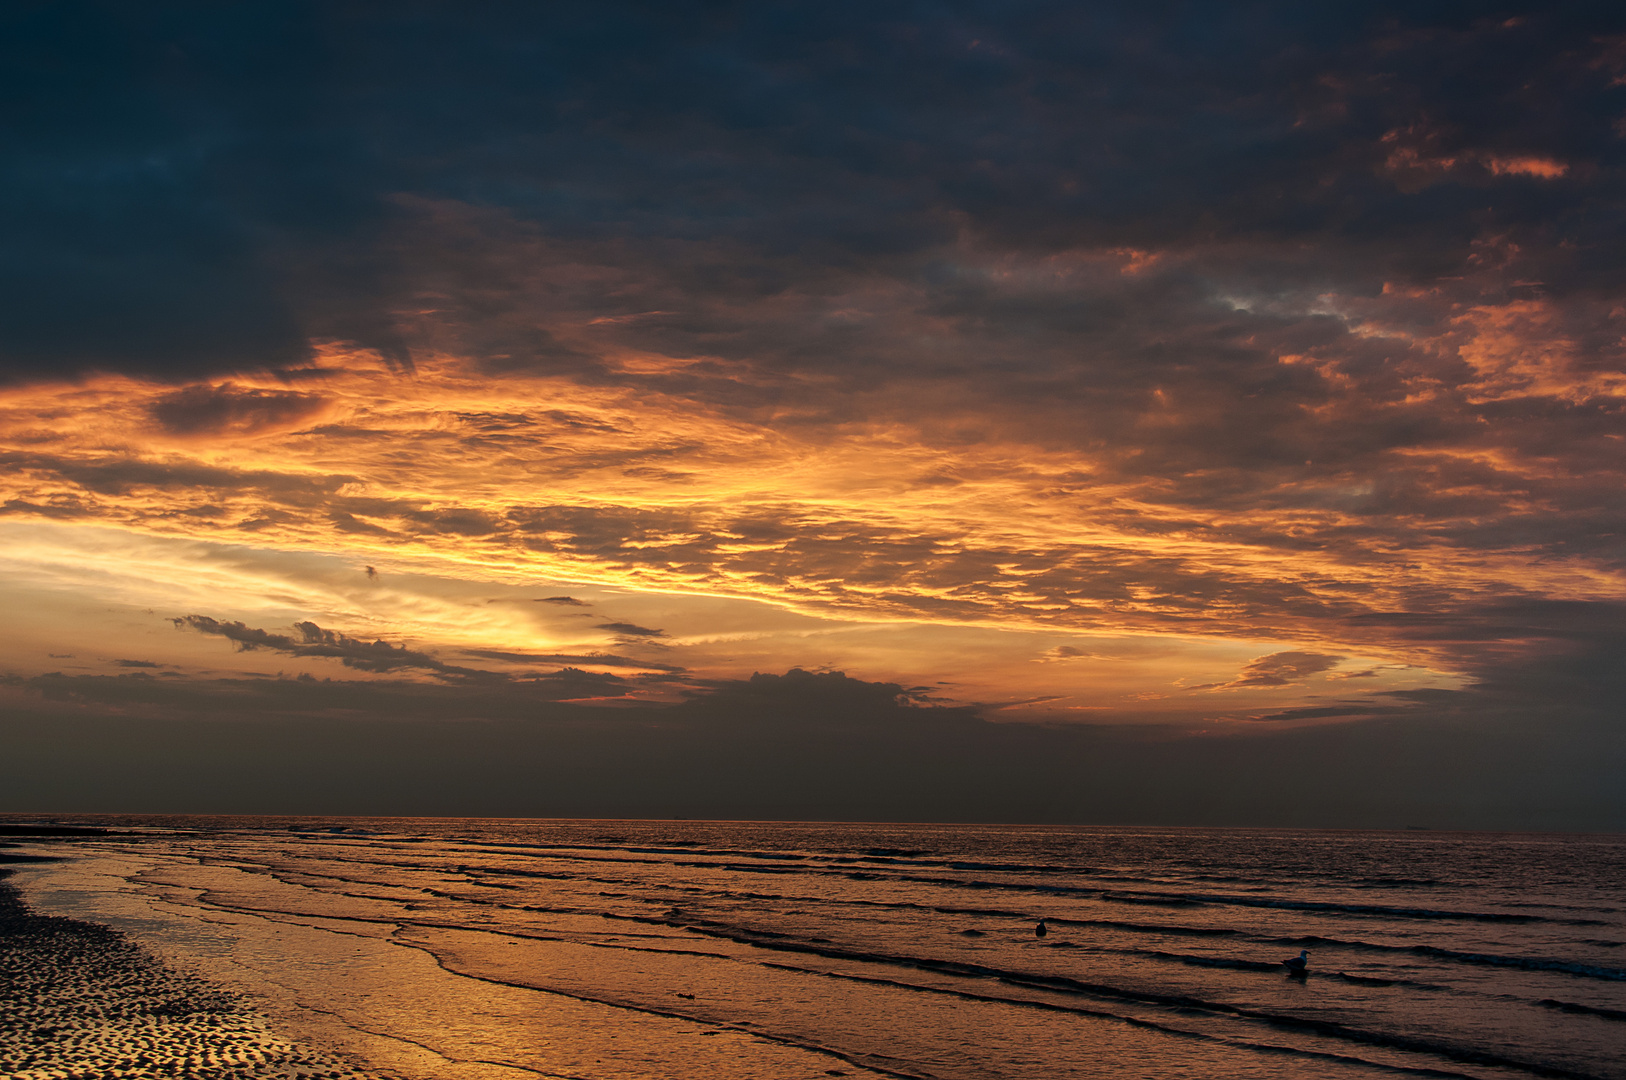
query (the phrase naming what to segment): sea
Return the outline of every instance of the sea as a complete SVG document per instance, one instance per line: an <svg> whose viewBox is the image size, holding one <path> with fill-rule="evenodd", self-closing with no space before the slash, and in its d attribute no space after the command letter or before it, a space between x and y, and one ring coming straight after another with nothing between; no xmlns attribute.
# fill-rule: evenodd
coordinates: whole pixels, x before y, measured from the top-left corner
<svg viewBox="0 0 1626 1080"><path fill-rule="evenodd" d="M282 1030L335 1049L381 1076L465 1080L529 1077L614 1078L878 1077L949 1078L1512 1077L1626 1078L1626 836L1399 832L686 821L99 816L49 819L106 833L32 840L23 847L59 861L17 863L14 880L35 910L114 926L163 958L251 996ZM1282 964L1307 951L1302 974Z"/></svg>

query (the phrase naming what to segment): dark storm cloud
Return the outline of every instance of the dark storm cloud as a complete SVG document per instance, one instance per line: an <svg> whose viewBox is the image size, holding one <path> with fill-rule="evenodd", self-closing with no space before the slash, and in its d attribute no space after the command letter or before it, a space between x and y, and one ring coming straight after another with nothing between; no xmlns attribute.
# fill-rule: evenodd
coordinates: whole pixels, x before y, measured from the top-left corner
<svg viewBox="0 0 1626 1080"><path fill-rule="evenodd" d="M1472 628L1477 639L1458 646L1471 661L1476 693L1520 706L1535 716L1594 715L1605 717L1618 737L1622 731L1620 703L1626 700L1626 665L1620 661L1626 654L1626 604L1531 600L1499 604L1483 614L1487 623ZM1509 638L1496 641L1494 633L1498 626Z"/></svg>
<svg viewBox="0 0 1626 1080"><path fill-rule="evenodd" d="M344 205L341 176L320 177L344 152L311 155L323 135L298 129L318 113L300 75L321 67L320 51L298 6L270 4L223 9L183 4L135 9L108 3L8 6L3 20L6 98L31 104L8 113L4 241L0 270L6 300L0 330L6 364L15 373L58 374L94 367L172 374L295 362L306 355L304 318L281 296L273 251L281 234L319 233L321 218L345 218L341 233L353 233L357 211Z"/></svg>
<svg viewBox="0 0 1626 1080"><path fill-rule="evenodd" d="M854 679L839 671L810 672L796 667L781 675L758 672L743 680L706 680L689 693L689 701L674 709L679 715L695 717L750 716L754 722L801 724L811 720L814 726L839 730L853 723L869 724L879 715L890 716L896 721L926 718L933 722L969 720L979 712L973 707L944 708L932 705L924 688L906 688L898 684Z"/></svg>
<svg viewBox="0 0 1626 1080"><path fill-rule="evenodd" d="M1448 611L1372 613L1351 617L1350 624L1358 633L1374 628L1384 637L1433 650L1472 676L1482 692L1525 704L1544 703L1555 709L1613 708L1626 697L1626 667L1618 661L1626 652L1626 605L1618 601L1559 600L1525 596L1466 604Z"/></svg>
<svg viewBox="0 0 1626 1080"><path fill-rule="evenodd" d="M1266 723L1355 717L1401 712L1401 708L1390 706L1333 705L1335 706L1313 706L1282 710L1266 714L1245 717L1250 721Z"/></svg>
<svg viewBox="0 0 1626 1080"><path fill-rule="evenodd" d="M1330 705L1244 718L1226 734L1195 735L1154 728L990 722L975 709L930 707L907 687L800 670L711 683L680 704L627 709L588 708L559 699L597 697L610 679L566 670L550 681L457 686L409 682L290 679L173 680L148 675L0 677L0 727L14 772L0 808L12 810L490 814L524 816L676 816L736 819L1043 821L1049 822L1551 829L1626 828L1618 793L1626 777L1626 746L1610 709L1559 713L1488 690L1397 695L1365 709Z"/></svg>
<svg viewBox="0 0 1626 1080"><path fill-rule="evenodd" d="M1485 17L1480 5L1261 6L1166 13L1070 5L989 5L883 11L845 3L790 9L593 5L120 5L16 5L5 14L7 96L30 105L12 113L7 137L3 352L16 374L100 367L175 375L304 362L308 337L353 340L405 363L407 343L454 331L462 347L493 366L592 372L598 358L529 317L537 301L500 253L441 250L434 263L401 264L399 229L434 204L490 208L559 242L594 245L596 264L647 286L603 294L600 315L711 355L761 354L782 364L856 367L865 363L864 330L813 318L790 340L729 319L728 309L792 292L812 296L875 273L921 286L945 302L963 290L946 250L967 231L990 249L1046 253L1083 245L1146 248L1248 241L1232 267L1266 293L1459 272L1489 236L1520 246L1554 295L1619 281L1624 263L1608 237L1620 224L1616 13L1590 5L1547 5ZM1113 311L1084 304L1068 312L1003 310L1005 343L1016 349L1028 329L1099 326ZM1185 287L1204 292L1202 267Z"/></svg>
<svg viewBox="0 0 1626 1080"><path fill-rule="evenodd" d="M248 719L348 716L363 716L445 720L500 720L537 717L560 702L583 698L616 698L625 694L625 681L615 675L565 668L521 680L481 679L479 695L471 697L469 686L403 681L367 681L320 679L307 675L294 678L158 679L145 672L107 676L83 676L54 673L0 682L46 701L91 710L107 707L150 716L230 716Z"/></svg>

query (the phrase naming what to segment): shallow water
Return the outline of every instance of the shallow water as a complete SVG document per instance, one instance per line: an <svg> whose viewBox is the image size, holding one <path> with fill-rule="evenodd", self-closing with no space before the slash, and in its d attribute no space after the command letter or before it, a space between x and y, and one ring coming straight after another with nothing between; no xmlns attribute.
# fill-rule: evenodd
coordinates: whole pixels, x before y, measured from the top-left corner
<svg viewBox="0 0 1626 1080"><path fill-rule="evenodd" d="M754 1077L1242 1077L1305 1073L1330 1078L1404 1075L1626 1077L1626 837L1216 830L421 819L76 818L140 833L31 845L75 858L26 868L17 881L38 909L108 923L234 987L260 994L276 1021L381 1069L417 1077ZM1279 962L1308 948L1310 974L1294 979Z"/></svg>

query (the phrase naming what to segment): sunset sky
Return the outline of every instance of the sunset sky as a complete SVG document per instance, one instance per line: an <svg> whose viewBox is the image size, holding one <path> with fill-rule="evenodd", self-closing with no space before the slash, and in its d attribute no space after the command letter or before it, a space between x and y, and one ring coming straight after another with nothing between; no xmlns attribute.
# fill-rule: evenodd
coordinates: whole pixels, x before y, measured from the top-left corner
<svg viewBox="0 0 1626 1080"><path fill-rule="evenodd" d="M0 809L787 816L1626 829L1626 17L1610 5L586 4L288 4L13 4L0 16L7 98L0 351L0 722L21 774Z"/></svg>

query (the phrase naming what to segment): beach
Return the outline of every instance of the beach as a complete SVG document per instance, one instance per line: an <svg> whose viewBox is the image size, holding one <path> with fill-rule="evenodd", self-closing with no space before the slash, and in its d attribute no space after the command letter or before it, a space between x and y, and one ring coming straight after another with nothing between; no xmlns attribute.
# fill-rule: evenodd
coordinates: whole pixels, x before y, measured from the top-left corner
<svg viewBox="0 0 1626 1080"><path fill-rule="evenodd" d="M382 1074L360 1072L329 1054L297 1045L275 1033L242 995L234 994L196 974L170 966L116 930L83 921L34 913L22 903L15 887L4 879L12 871L0 866L0 980L6 991L0 1010L0 1074L14 1080L90 1080L171 1076L210 1080L387 1080Z"/></svg>
<svg viewBox="0 0 1626 1080"><path fill-rule="evenodd" d="M1626 1073L1626 915L1618 901L1626 842L1613 837L572 821L191 818L78 820L107 833L16 841L12 874L33 913L7 907L7 972L23 972L5 1020L5 1075L453 1078L572 1077L1238 1077L1284 1075L1622 1078ZM1309 972L1295 977L1280 961L1308 949Z"/></svg>

